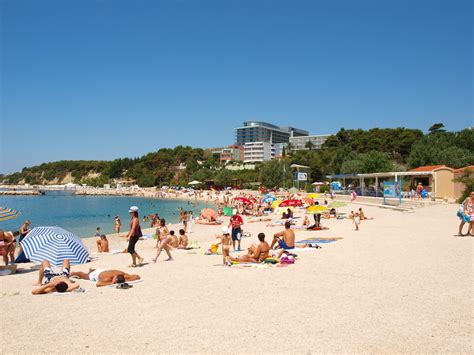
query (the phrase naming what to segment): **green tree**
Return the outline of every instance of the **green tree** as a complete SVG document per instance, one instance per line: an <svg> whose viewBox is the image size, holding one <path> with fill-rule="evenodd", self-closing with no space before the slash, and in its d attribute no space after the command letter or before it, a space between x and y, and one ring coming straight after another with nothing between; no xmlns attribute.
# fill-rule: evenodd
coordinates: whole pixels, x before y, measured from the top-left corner
<svg viewBox="0 0 474 355"><path fill-rule="evenodd" d="M447 131L443 128L445 127L443 123L435 123L428 129L431 135L432 134L439 133L443 133Z"/></svg>
<svg viewBox="0 0 474 355"><path fill-rule="evenodd" d="M365 170L364 163L361 159L352 159L350 160L346 160L342 163L340 172L344 174L354 174L361 173Z"/></svg>
<svg viewBox="0 0 474 355"><path fill-rule="evenodd" d="M223 168L219 170L215 176L215 181L216 185L221 186L232 186L233 182L234 175L232 171L224 168Z"/></svg>
<svg viewBox="0 0 474 355"><path fill-rule="evenodd" d="M393 165L390 159L390 156L386 153L376 151L372 151L367 153L362 156L363 171L364 173L387 172L392 171Z"/></svg>
<svg viewBox="0 0 474 355"><path fill-rule="evenodd" d="M277 160L272 160L262 164L260 172L260 182L265 186L269 188L280 187L284 186L288 179L288 174L291 174L288 164L285 162Z"/></svg>

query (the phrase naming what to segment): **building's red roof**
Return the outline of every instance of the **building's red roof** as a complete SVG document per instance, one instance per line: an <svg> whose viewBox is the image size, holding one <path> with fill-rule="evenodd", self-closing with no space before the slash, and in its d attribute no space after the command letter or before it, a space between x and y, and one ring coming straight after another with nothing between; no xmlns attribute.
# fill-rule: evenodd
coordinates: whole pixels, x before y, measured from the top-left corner
<svg viewBox="0 0 474 355"><path fill-rule="evenodd" d="M454 170L455 173L464 172L465 170L470 171L468 172L474 171L474 165L470 165L472 166L468 166Z"/></svg>
<svg viewBox="0 0 474 355"><path fill-rule="evenodd" d="M447 166L445 165L432 165L428 166L425 166L419 167L415 169L410 170L410 172L428 172L433 171L440 168L445 167Z"/></svg>

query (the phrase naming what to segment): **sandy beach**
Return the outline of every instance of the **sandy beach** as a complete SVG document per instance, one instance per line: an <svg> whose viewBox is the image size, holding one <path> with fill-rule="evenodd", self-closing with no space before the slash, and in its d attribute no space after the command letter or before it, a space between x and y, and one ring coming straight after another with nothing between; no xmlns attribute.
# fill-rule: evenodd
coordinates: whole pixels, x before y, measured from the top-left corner
<svg viewBox="0 0 474 355"><path fill-rule="evenodd" d="M219 226L194 225L190 239L199 241L201 249L187 251L173 251L174 261L166 262L163 254L157 264L150 263L155 251L155 240L139 241L137 251L145 257L147 264L135 269L126 268L131 260L129 254L99 255L98 259L86 265L74 266L73 270L87 271L89 267L113 269L136 272L145 280L126 291L110 287L98 288L86 281L78 281L88 292L62 295L32 296L31 291L38 272L33 271L0 277L2 312L2 353L158 353L346 353L361 352L384 353L473 353L473 237L452 237L457 230L456 205L444 204L419 208L410 213L363 206L367 216L375 219L362 222L360 231L356 232L350 220L322 220L328 230L314 232L297 231L297 240L313 237L343 237L334 243L321 244L322 249L297 253L299 257L295 264L287 267L251 268L222 267L222 256L203 254L221 230ZM282 227L266 227L267 222L245 224L244 230L253 236L242 240L245 248L255 241L258 232L265 232L267 241ZM111 249L125 249L126 241L116 236L110 236ZM95 250L95 238L84 240L91 251ZM353 204L339 210L347 212L360 206Z"/></svg>

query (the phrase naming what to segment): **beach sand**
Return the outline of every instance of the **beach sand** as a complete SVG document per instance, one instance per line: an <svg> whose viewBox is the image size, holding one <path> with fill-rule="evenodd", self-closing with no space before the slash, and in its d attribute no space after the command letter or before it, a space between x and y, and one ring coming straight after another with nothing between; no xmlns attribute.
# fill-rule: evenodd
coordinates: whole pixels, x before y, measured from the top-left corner
<svg viewBox="0 0 474 355"><path fill-rule="evenodd" d="M0 288L2 311L2 353L87 353L110 352L133 353L137 352L200 353L278 353L364 352L385 353L403 352L444 353L450 352L473 353L473 237L452 237L457 230L456 205L438 205L417 209L413 214L364 206L365 214L376 219L362 222L359 233L355 231L350 220L322 220L329 230L314 232L296 231L298 240L310 237L343 237L338 241L322 245L322 249L301 253L295 265L262 269L246 269L221 267L222 256L207 256L203 254L222 227L195 225L190 238L200 240L201 249L189 251L173 251L175 261L165 262L164 252L158 262L134 269L126 268L131 260L129 254L105 255L88 264L72 268L86 272L89 267L115 269L137 272L145 280L126 291L109 287L97 288L91 283L79 281L88 292L80 294L32 296L31 290L38 273L30 272L0 277ZM266 227L267 222L245 224L245 231L252 232L252 237L242 239L244 248L255 242L258 232L266 232L268 242L281 227ZM153 239L137 243L137 249L149 263L155 252ZM111 249L126 248L126 243L122 238L110 236ZM85 240L91 251L95 249L95 238ZM354 205L339 209L345 213L360 206Z"/></svg>

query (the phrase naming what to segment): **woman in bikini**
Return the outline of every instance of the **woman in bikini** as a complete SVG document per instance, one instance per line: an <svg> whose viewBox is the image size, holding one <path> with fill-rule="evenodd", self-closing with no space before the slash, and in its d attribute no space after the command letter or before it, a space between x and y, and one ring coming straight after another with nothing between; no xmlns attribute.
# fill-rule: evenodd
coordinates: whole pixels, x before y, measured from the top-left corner
<svg viewBox="0 0 474 355"><path fill-rule="evenodd" d="M173 260L172 256L170 252L170 246L168 245L169 231L166 225L166 223L165 219L161 219L160 222L160 226L157 230L157 242L156 246L157 250L157 253L154 259L151 260L155 263L156 263L158 258L160 255L162 250L165 250L169 258L165 261L171 261Z"/></svg>

